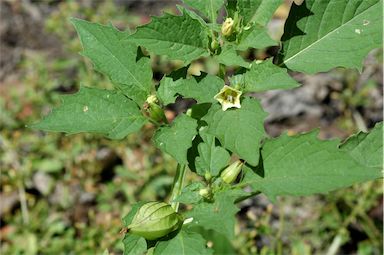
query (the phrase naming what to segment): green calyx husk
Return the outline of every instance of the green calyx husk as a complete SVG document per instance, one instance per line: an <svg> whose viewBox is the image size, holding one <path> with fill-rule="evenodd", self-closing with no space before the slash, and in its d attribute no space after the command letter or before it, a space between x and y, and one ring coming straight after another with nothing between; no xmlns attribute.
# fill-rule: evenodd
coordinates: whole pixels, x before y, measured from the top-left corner
<svg viewBox="0 0 384 255"><path fill-rule="evenodd" d="M226 169L223 170L220 176L224 182L230 184L234 182L241 171L242 167L244 163L242 161L238 160L237 160L226 168Z"/></svg>
<svg viewBox="0 0 384 255"><path fill-rule="evenodd" d="M131 223L127 228L130 233L138 235L143 237L148 240L155 240L165 236L170 233L179 229L183 223L183 219L181 215L176 212L169 204L162 202L148 202L141 206L135 215Z"/></svg>

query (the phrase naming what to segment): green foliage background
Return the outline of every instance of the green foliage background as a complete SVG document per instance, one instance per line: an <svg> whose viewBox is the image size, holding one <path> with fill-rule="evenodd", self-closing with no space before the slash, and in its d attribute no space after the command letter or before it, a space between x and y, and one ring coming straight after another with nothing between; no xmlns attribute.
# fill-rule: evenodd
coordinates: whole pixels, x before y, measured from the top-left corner
<svg viewBox="0 0 384 255"><path fill-rule="evenodd" d="M81 6L75 0L60 3L59 9L51 14L45 23L47 32L56 35L64 47L62 56L53 58L46 54L34 52L24 58L19 67L22 73L20 82L14 86L8 86L0 99L0 159L2 200L13 196L18 201L15 205L1 214L1 254L100 254L107 248L111 254L121 254L123 246L120 230L122 226L121 217L129 212L131 205L140 200L164 200L169 192L176 165L170 157L161 153L151 145L152 128L146 125L140 134L133 134L122 142L108 140L96 135L82 134L71 136L33 131L25 127L60 102L58 91L72 92L80 87L79 81L100 88L112 88L107 78L93 71L90 62L77 54L82 49L67 18L74 16L105 24L110 21L114 24L133 27L140 22L136 15L124 13L108 0L100 4L97 9ZM274 206L264 197L258 199L258 208L249 208L246 203L242 204L238 222L235 227L236 239L232 240L232 246L223 245L222 250L230 253L243 254L324 254L334 240L340 240L341 244L361 254L382 254L382 221L372 216L379 206L382 196L381 181L376 181L358 185L326 195L320 195L303 198L279 198ZM152 65L156 72L165 73L181 64L176 61L170 61L161 57L153 60ZM353 107L363 105L364 96L352 90L350 95L340 94L340 100ZM348 128L350 133L357 131L346 109L346 114L337 120L337 125ZM333 70L330 75L338 76L358 77L357 71ZM35 188L41 177L47 188ZM356 228L362 233L363 237L355 238ZM194 213L198 216L200 210L204 211L208 208L199 208ZM73 75L66 75L67 70L75 70ZM212 238L223 240L223 236L217 235ZM187 231L186 238L194 238Z"/></svg>

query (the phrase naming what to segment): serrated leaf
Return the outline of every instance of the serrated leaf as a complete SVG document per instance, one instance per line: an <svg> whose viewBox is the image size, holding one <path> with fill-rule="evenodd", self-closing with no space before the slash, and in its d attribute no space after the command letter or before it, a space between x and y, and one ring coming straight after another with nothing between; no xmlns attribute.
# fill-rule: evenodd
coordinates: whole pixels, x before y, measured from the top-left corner
<svg viewBox="0 0 384 255"><path fill-rule="evenodd" d="M272 39L269 35L266 28L263 27L257 24L253 24L249 29L245 30L243 30L239 37L239 43L237 46L237 50L245 51L249 48L263 49L271 46L275 46L278 45L277 42Z"/></svg>
<svg viewBox="0 0 384 255"><path fill-rule="evenodd" d="M182 16L175 16L167 13L160 17L152 17L151 22L143 26L138 27L136 32L128 38L128 41L134 42L146 48L153 53L160 55L167 55L169 58L183 60L186 64L197 58L209 55L208 46L208 37L207 30L199 21L191 17L186 11L182 11Z"/></svg>
<svg viewBox="0 0 384 255"><path fill-rule="evenodd" d="M196 82L193 78L187 79L181 78L177 80L174 80L174 79L170 77L164 76L161 80L159 86L157 90L157 96L160 101L165 105L167 105L175 102L178 94L180 94L180 89L181 91L183 87L195 87L196 83Z"/></svg>
<svg viewBox="0 0 384 255"><path fill-rule="evenodd" d="M176 159L179 164L187 164L187 151L192 145L192 141L197 133L197 121L194 119L184 114L181 114L175 119L170 127L163 127L156 131L154 136L154 140L156 147L165 152L169 154Z"/></svg>
<svg viewBox="0 0 384 255"><path fill-rule="evenodd" d="M199 103L204 103L215 102L214 96L217 94L224 85L224 81L216 76L207 74L203 74L203 75L186 79L180 79L176 80L176 81L169 77L165 77L161 80L160 85L157 92L159 98L165 105L176 102L177 95L181 95L185 98L191 98L195 99Z"/></svg>
<svg viewBox="0 0 384 255"><path fill-rule="evenodd" d="M262 165L255 169L246 166L244 167L245 175L243 182L251 185L255 191L260 191L264 193L273 200L280 195L309 195L317 193L325 193L340 188L346 187L358 182L372 180L381 176L381 168L368 167L355 160L350 154L338 148L339 140L321 141L317 139L318 131L309 133L290 137L285 134L277 138L268 140L264 144L261 151L262 159Z"/></svg>
<svg viewBox="0 0 384 255"><path fill-rule="evenodd" d="M216 21L219 9L222 7L225 1L223 0L183 0L184 3L197 10L209 18L209 20L213 23L217 22Z"/></svg>
<svg viewBox="0 0 384 255"><path fill-rule="evenodd" d="M250 64L250 63L246 61L240 56L238 54L233 46L226 46L222 48L222 50L219 55L215 55L215 57L214 57L218 62L227 66L239 66L247 68L249 68Z"/></svg>
<svg viewBox="0 0 384 255"><path fill-rule="evenodd" d="M224 148L215 145L215 136L208 134L205 129L199 131L199 133L204 142L200 143L198 146L199 157L196 158L195 163L196 171L200 176L204 176L207 171L213 176L217 176L224 167L228 165L230 159L230 155Z"/></svg>
<svg viewBox="0 0 384 255"><path fill-rule="evenodd" d="M350 154L353 159L367 167L376 167L378 168L383 167L383 122L376 124L373 130L367 133L363 132L359 132L358 134L352 136L345 141L340 147L340 149Z"/></svg>
<svg viewBox="0 0 384 255"><path fill-rule="evenodd" d="M176 236L169 240L163 241L159 241L155 247L154 251L154 255L207 255L212 254L212 250L207 248L206 245L207 241L199 234L195 232L188 230L182 229Z"/></svg>
<svg viewBox="0 0 384 255"><path fill-rule="evenodd" d="M263 26L267 24L272 17L274 13L279 6L284 0L267 0L269 1L261 0L237 0L237 4L240 15L243 17L243 21L245 25L254 22L259 24Z"/></svg>
<svg viewBox="0 0 384 255"><path fill-rule="evenodd" d="M190 222L191 226L200 226L206 229L210 229L215 231L226 236L228 239L232 239L234 236L235 215L240 209L233 203L237 198L242 196L246 193L241 190L227 190L225 191L217 192L214 197L214 202L202 202L198 204L189 212L187 212L187 217L192 217L194 221Z"/></svg>
<svg viewBox="0 0 384 255"><path fill-rule="evenodd" d="M272 63L272 59L269 59L260 63L256 62L253 62L249 71L248 71L242 75L243 83L245 91L250 92L260 92L269 90L280 89L289 89L297 87L301 85L289 76L285 68L281 68L277 66Z"/></svg>
<svg viewBox="0 0 384 255"><path fill-rule="evenodd" d="M132 43L123 41L129 33L121 32L111 26L104 26L99 24L93 23L78 19L70 19L77 31L84 49L82 54L90 59L97 70L108 76L114 84L118 86L124 94L136 102L140 107L150 93L152 86L152 72L150 62L148 58L142 57L136 63L137 50L137 46Z"/></svg>
<svg viewBox="0 0 384 255"><path fill-rule="evenodd" d="M48 131L64 132L70 134L74 134L84 132L96 133L104 135L112 139L121 139L132 133L139 131L142 126L146 122L146 118L142 115L136 103L129 99L119 92L107 90L85 87L81 87L78 93L71 95L62 96L62 104L56 108L40 122L31 126L33 128Z"/></svg>
<svg viewBox="0 0 384 255"><path fill-rule="evenodd" d="M195 204L201 201L203 197L198 192L206 186L201 182L194 182L190 184L183 188L181 193L174 201L174 202L178 202L186 204Z"/></svg>
<svg viewBox="0 0 384 255"><path fill-rule="evenodd" d="M266 114L257 100L253 98L244 98L241 103L241 109L230 109L224 112L218 104L213 105L208 112L202 119L208 123L208 128L207 132L217 137L224 148L225 148L237 154L240 158L245 160L252 165L257 165L259 160L259 151L261 139L265 137L265 132L263 124Z"/></svg>
<svg viewBox="0 0 384 255"><path fill-rule="evenodd" d="M282 36L283 46L279 58L280 63L285 65L290 69L303 72L312 73L327 71L335 67L362 68L362 61L369 51L382 46L382 1L376 0L359 0L353 1L341 0L327 0L321 1L307 0L299 6L293 4L284 29L284 35Z"/></svg>
<svg viewBox="0 0 384 255"><path fill-rule="evenodd" d="M147 249L147 245L146 240L142 237L131 234L126 234L123 240L124 248L124 255L141 255L145 253Z"/></svg>

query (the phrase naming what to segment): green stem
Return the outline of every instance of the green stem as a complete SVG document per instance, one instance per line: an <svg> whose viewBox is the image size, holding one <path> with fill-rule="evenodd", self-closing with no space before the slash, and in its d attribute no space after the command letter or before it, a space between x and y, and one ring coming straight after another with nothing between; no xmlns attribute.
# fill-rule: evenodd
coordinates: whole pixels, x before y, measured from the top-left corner
<svg viewBox="0 0 384 255"><path fill-rule="evenodd" d="M224 81L225 79L226 70L225 65L221 64L219 64L219 77L223 79Z"/></svg>
<svg viewBox="0 0 384 255"><path fill-rule="evenodd" d="M174 179L171 197L171 205L173 209L177 212L178 211L179 203L180 202L173 202L181 193L181 191L183 187L186 171L186 165L182 165L178 164L177 167L176 174Z"/></svg>
<svg viewBox="0 0 384 255"><path fill-rule="evenodd" d="M257 195L261 193L262 192L257 191L255 192L253 192L248 195L241 197L235 200L235 203L238 203L250 198Z"/></svg>

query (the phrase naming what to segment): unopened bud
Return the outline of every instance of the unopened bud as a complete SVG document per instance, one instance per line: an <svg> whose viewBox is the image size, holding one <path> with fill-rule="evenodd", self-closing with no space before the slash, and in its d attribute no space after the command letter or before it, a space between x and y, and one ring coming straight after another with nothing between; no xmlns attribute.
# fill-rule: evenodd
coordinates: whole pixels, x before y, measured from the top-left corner
<svg viewBox="0 0 384 255"><path fill-rule="evenodd" d="M157 97L154 95L150 95L146 100L147 107L146 108L150 118L158 122L162 122L162 121L166 122L166 117L164 113L164 110L159 106Z"/></svg>
<svg viewBox="0 0 384 255"><path fill-rule="evenodd" d="M129 232L143 237L148 240L155 240L160 238L180 228L183 222L182 216L176 212L169 204L162 202L148 202L140 207L136 213L130 225L127 227Z"/></svg>
<svg viewBox="0 0 384 255"><path fill-rule="evenodd" d="M206 188L201 189L199 191L199 195L203 197L207 197L209 194L210 193L208 189Z"/></svg>
<svg viewBox="0 0 384 255"><path fill-rule="evenodd" d="M243 164L243 162L239 160L237 160L225 169L222 172L220 176L224 182L230 184L236 180L237 178L237 177L241 171Z"/></svg>
<svg viewBox="0 0 384 255"><path fill-rule="evenodd" d="M212 177L211 173L207 171L206 171L204 175L205 179L208 181L210 181Z"/></svg>
<svg viewBox="0 0 384 255"><path fill-rule="evenodd" d="M211 43L211 48L214 52L217 48L218 50L219 45L218 41L215 39L213 39Z"/></svg>

